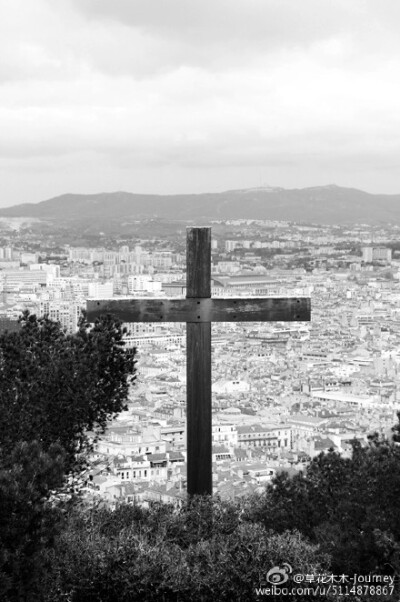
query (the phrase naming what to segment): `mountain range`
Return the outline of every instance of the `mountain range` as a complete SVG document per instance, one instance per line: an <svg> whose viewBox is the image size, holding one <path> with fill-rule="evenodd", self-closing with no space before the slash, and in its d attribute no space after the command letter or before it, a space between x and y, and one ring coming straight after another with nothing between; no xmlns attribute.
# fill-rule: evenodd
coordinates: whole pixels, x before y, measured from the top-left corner
<svg viewBox="0 0 400 602"><path fill-rule="evenodd" d="M297 189L288 189L272 187L255 188L214 193L170 195L136 194L127 192L120 192L89 194L66 194L37 203L27 203L0 209L0 216L11 217L32 217L46 220L85 221L93 220L98 223L110 220L114 223L153 218L189 221L198 220L255 219L327 224L378 223L400 223L400 195L371 194L357 189L329 185L325 186Z"/></svg>

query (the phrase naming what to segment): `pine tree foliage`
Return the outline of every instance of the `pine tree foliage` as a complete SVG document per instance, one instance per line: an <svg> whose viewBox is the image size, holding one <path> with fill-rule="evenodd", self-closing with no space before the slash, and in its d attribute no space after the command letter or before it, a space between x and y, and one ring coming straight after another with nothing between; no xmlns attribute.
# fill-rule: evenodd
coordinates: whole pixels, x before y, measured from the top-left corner
<svg viewBox="0 0 400 602"><path fill-rule="evenodd" d="M62 508L60 492L66 489L66 476L81 469L85 452L89 450L97 436L106 429L107 421L125 408L129 385L135 378L135 355L124 350L122 325L108 316L102 318L92 327L81 318L77 334L67 335L58 323L25 312L21 319L21 330L15 333L3 333L0 338L0 601L14 600L32 602L42 599L41 581L46 570L43 560L44 551L50 549L61 526Z"/></svg>
<svg viewBox="0 0 400 602"><path fill-rule="evenodd" d="M59 531L61 514L48 502L51 492L63 486L65 465L65 451L58 445L53 443L45 453L38 442L21 442L16 444L9 458L8 467L0 467L0 600L39 600L40 580L43 573L43 551L50 548L54 544L54 540Z"/></svg>
<svg viewBox="0 0 400 602"><path fill-rule="evenodd" d="M5 461L18 441L38 441L46 451L53 443L59 443L67 453L68 467L72 468L76 459L76 455L90 447L90 435L94 438L105 429L107 421L125 409L129 385L134 379L134 354L129 354L124 350L122 325L108 316L98 320L93 328L81 318L78 332L72 335L66 334L59 324L45 317L39 318L27 312L23 314L21 331L14 333L5 333L0 336L0 411L2 418L0 425L0 458Z"/></svg>
<svg viewBox="0 0 400 602"><path fill-rule="evenodd" d="M290 478L284 473L277 476L253 509L253 519L261 521L267 529L283 532L287 529L296 529L312 542L319 545L322 551L330 555L334 572L366 574L377 571L386 574L400 574L400 516L398 509L400 494L400 445L374 434L366 447L354 440L352 458L345 458L332 450L313 459L305 472Z"/></svg>

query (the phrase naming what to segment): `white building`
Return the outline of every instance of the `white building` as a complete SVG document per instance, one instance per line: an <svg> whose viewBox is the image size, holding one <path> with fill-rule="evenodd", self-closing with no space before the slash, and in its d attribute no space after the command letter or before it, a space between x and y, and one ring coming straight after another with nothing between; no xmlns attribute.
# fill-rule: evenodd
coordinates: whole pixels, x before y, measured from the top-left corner
<svg viewBox="0 0 400 602"><path fill-rule="evenodd" d="M27 286L38 287L43 287L47 286L52 277L52 276L44 271L28 270L15 270L11 271L4 271L4 292L10 292L14 290L18 290L22 287Z"/></svg>
<svg viewBox="0 0 400 602"><path fill-rule="evenodd" d="M238 442L238 438L237 427L232 424L221 422L214 422L212 426L212 444L223 444L232 447L237 446Z"/></svg>
<svg viewBox="0 0 400 602"><path fill-rule="evenodd" d="M52 320L60 323L63 329L65 329L68 333L72 334L76 332L78 327L78 322L81 315L82 307L80 303L60 300L42 300L40 303L40 313Z"/></svg>
<svg viewBox="0 0 400 602"><path fill-rule="evenodd" d="M32 271L41 271L45 272L50 275L54 278L60 278L60 265L42 263L42 264L37 263L33 263L28 267Z"/></svg>
<svg viewBox="0 0 400 602"><path fill-rule="evenodd" d="M155 292L161 292L162 288L162 281L155 281L148 275L129 275L128 278L128 293L132 294L138 291Z"/></svg>
<svg viewBox="0 0 400 602"><path fill-rule="evenodd" d="M246 393L250 392L250 385L247 381L237 380L233 380L229 381L224 379L223 381L219 381L213 384L212 388L214 393L225 393L229 394Z"/></svg>
<svg viewBox="0 0 400 602"><path fill-rule="evenodd" d="M266 447L272 449L278 449L287 450L291 448L291 429L289 425L285 424L281 424L266 426L253 424L255 425L241 426L237 426L238 438L238 443L240 447L256 446L257 447Z"/></svg>
<svg viewBox="0 0 400 602"><path fill-rule="evenodd" d="M114 286L112 281L102 283L100 282L93 282L89 283L88 288L88 297L96 299L107 299L113 297L113 290Z"/></svg>
<svg viewBox="0 0 400 602"><path fill-rule="evenodd" d="M237 241L230 240L226 240L228 241L225 241L225 251L228 252L234 251L237 245Z"/></svg>
<svg viewBox="0 0 400 602"><path fill-rule="evenodd" d="M392 251L390 248L368 247L362 247L362 258L365 263L370 263L374 261L382 261L387 263L391 263L392 257Z"/></svg>

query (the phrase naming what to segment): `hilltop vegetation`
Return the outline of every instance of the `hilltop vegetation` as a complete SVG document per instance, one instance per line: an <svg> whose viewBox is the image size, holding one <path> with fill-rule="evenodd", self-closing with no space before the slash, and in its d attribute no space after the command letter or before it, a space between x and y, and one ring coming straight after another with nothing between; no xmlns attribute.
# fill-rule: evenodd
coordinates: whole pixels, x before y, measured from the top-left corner
<svg viewBox="0 0 400 602"><path fill-rule="evenodd" d="M316 457L304 473L293 478L281 473L263 493L234 502L203 498L194 499L178 510L169 506L155 503L148 509L122 503L114 512L105 508L78 508L71 513L57 537L54 546L44 554L49 571L44 576L47 593L43 600L68 599L75 602L92 601L172 600L176 601L247 600L257 599L256 588L270 584L265 581L268 570L276 566L291 565L294 574L311 575L347 575L350 583L354 574L363 575L376 574L394 577L400 573L400 522L397 510L400 491L400 449L395 443L374 437L365 449L354 443L353 459L343 459L334 451ZM379 600L393 600L398 587L396 581L391 595L380 594ZM310 600L310 594L297 594L292 600ZM373 600L364 593L362 597L348 596L348 600ZM335 600L335 595L319 595L318 600ZM316 587L317 582L309 581L306 585ZM285 599L278 596L269 596L273 600ZM296 586L290 580L287 585Z"/></svg>
<svg viewBox="0 0 400 602"><path fill-rule="evenodd" d="M100 506L88 508L76 502L64 516L55 510L45 523L48 537L45 545L35 551L35 573L29 576L29 597L14 597L3 583L2 600L69 601L74 602L97 601L172 600L176 601L247 600L257 599L256 588L270 585L265 577L272 567L290 565L294 574L314 576L306 585L315 587L321 575L348 576L350 584L354 574L362 575L375 574L395 577L400 571L400 523L397 510L400 490L400 448L394 443L374 437L366 449L355 445L353 459L343 459L334 451L314 459L304 474L291 479L285 474L276 477L263 494L233 502L224 502L218 499L196 498L177 510L170 506L154 503L148 509L122 503L115 511ZM395 582L391 595L380 595L379 600L393 600L399 584ZM348 596L348 600L374 600L374 595ZM310 594L299 593L292 600L310 600ZM333 600L338 599L327 592L317 600ZM285 599L279 596L268 596L274 600ZM287 585L296 586L290 579Z"/></svg>
<svg viewBox="0 0 400 602"><path fill-rule="evenodd" d="M268 188L253 188L241 190L233 190L216 193L170 195L138 194L124 192L100 193L87 195L81 194L66 194L34 204L27 203L1 209L0 216L15 217L28 217L65 222L76 221L89 225L95 223L97 228L108 231L111 227L118 228L129 222L152 218L170 219L172 215L187 221L203 219L227 220L236 219L279 220L326 224L377 223L399 223L400 219L399 195L370 194L356 189L329 185L300 189Z"/></svg>
<svg viewBox="0 0 400 602"><path fill-rule="evenodd" d="M265 578L270 569L290 564L293 574L309 575L308 586L317 586L309 579L323 575L379 574L394 577L400 573L400 519L397 508L400 495L400 424L395 425L393 441L373 435L365 448L354 442L352 458L343 458L332 450L313 459L303 474L290 478L285 474L278 475L262 494L235 502L204 498L193 499L179 509L156 503L147 508L121 504L115 511L99 505L89 508L71 489L71 475L78 472L91 443L86 431L101 432L109 418L124 407L128 381L134 374L134 358L123 353L121 325L105 318L90 331L82 320L78 335L66 336L56 324L25 314L21 331L0 336L0 403L4 419L0 429L0 597L1 601L52 602L65 599L70 602L186 601L237 600L257 600L256 589L269 584ZM378 597L355 593L346 600L372 600ZM379 600L397 599L398 582L392 595L379 594ZM292 601L310 599L309 592L291 596ZM319 595L318 600L337 600L332 592ZM69 492L66 503L58 493ZM269 599L278 600L285 597L269 595ZM297 585L289 579L288 586Z"/></svg>
<svg viewBox="0 0 400 602"><path fill-rule="evenodd" d="M262 525L251 520L251 501L238 504L199 498L177 511L169 506L155 504L148 510L125 505L112 512L108 510L92 510L71 515L54 548L46 559L52 569L46 576L47 601L67 596L75 602L94 601L112 602L153 601L160 600L180 602L191 601L214 601L251 600L255 598L255 588L264 583L268 570L274 566L289 563L295 572L321 574L329 564L316 546L307 543L298 533L268 533ZM298 596L295 600L308 600L307 596Z"/></svg>
<svg viewBox="0 0 400 602"><path fill-rule="evenodd" d="M2 333L0 339L0 600L39 600L35 592L43 573L42 552L51 548L61 525L64 508L55 506L51 501L56 493L63 492L67 500L74 500L74 475L78 475L85 461L85 453L105 427L108 421L125 407L129 381L134 377L134 355L124 353L121 324L107 317L97 322L91 329L83 318L75 335L65 334L60 325L45 318L37 318L27 312L21 317L22 327L18 332Z"/></svg>

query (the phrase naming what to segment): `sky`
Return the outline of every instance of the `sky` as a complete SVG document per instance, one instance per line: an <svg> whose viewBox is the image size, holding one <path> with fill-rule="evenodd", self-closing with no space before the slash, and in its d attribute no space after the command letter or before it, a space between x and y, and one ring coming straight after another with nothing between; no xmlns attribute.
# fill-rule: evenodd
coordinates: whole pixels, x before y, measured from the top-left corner
<svg viewBox="0 0 400 602"><path fill-rule="evenodd" d="M0 0L0 207L43 200L66 193L91 193L122 190L132 192L166 194L210 192L264 186L295 188L333 184L363 189L369 192L400 193L400 1L394 0L106 0Z"/></svg>

